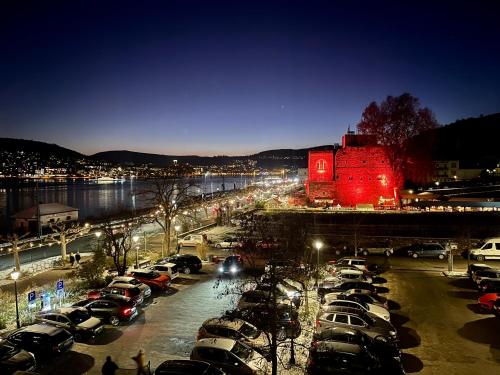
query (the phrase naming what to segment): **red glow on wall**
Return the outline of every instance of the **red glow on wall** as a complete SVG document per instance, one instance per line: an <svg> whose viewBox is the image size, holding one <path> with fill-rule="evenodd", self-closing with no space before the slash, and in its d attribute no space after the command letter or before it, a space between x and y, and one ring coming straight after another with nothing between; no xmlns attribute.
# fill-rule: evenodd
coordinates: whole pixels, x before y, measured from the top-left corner
<svg viewBox="0 0 500 375"><path fill-rule="evenodd" d="M324 182L333 180L333 155L332 151L311 151L309 154L309 162L308 160L309 168L309 182Z"/></svg>

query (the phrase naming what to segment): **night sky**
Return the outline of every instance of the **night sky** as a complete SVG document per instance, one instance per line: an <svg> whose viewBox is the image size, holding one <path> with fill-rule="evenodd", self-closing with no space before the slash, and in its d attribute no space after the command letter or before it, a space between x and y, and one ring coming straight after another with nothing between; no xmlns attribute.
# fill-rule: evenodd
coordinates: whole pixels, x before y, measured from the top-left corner
<svg viewBox="0 0 500 375"><path fill-rule="evenodd" d="M446 125L456 119L500 112L500 8L498 1L292 1L138 1L38 1L5 0L0 3L0 136L47 141L85 153L120 149L167 154L232 155L247 154L273 148L298 148L338 142L349 125L354 128L366 104L409 91L434 111L439 122Z"/></svg>

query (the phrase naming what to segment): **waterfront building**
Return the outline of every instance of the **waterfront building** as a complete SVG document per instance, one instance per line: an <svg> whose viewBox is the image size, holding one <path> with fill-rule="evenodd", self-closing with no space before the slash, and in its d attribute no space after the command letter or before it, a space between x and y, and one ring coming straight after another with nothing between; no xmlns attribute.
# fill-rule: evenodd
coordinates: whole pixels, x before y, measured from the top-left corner
<svg viewBox="0 0 500 375"><path fill-rule="evenodd" d="M39 204L19 212L14 215L15 225L15 229L27 232L36 232L38 229L38 223L40 223L41 228L50 226L50 224L58 221L63 222L74 222L78 220L78 208L68 206L58 203L46 203L44 204Z"/></svg>

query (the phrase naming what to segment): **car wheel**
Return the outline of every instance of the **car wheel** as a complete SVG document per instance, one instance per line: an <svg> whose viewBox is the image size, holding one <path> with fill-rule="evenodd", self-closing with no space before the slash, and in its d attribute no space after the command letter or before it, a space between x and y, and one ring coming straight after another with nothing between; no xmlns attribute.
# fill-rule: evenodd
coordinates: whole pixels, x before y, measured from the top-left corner
<svg viewBox="0 0 500 375"><path fill-rule="evenodd" d="M184 269L184 273L186 274L190 274L191 273L191 269L189 267L185 267Z"/></svg>
<svg viewBox="0 0 500 375"><path fill-rule="evenodd" d="M363 256L366 256L370 253L366 250L363 250L362 253Z"/></svg>
<svg viewBox="0 0 500 375"><path fill-rule="evenodd" d="M438 259L443 260L445 258L444 254L439 254L438 257Z"/></svg>
<svg viewBox="0 0 500 375"><path fill-rule="evenodd" d="M110 324L114 326L118 326L120 321L118 317L113 315L114 316L110 316L109 319L108 318Z"/></svg>
<svg viewBox="0 0 500 375"><path fill-rule="evenodd" d="M475 258L479 261L484 261L485 258L484 255L479 255Z"/></svg>
<svg viewBox="0 0 500 375"><path fill-rule="evenodd" d="M221 248L221 244L216 244L215 247L219 249Z"/></svg>
<svg viewBox="0 0 500 375"><path fill-rule="evenodd" d="M416 259L418 258L418 254L417 253L413 253L412 256L415 260Z"/></svg>
<svg viewBox="0 0 500 375"><path fill-rule="evenodd" d="M391 253L391 252L387 250L386 252L385 250L385 253L386 257L390 257Z"/></svg>

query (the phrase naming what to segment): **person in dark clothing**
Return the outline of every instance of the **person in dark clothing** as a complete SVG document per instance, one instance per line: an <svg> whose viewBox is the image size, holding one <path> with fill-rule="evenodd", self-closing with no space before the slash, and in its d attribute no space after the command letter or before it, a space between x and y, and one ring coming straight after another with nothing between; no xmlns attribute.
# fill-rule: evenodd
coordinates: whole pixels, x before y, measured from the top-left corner
<svg viewBox="0 0 500 375"><path fill-rule="evenodd" d="M106 362L104 364L102 368L102 374L105 375L115 375L115 373L118 368L117 364L116 363L112 361L111 356L107 356L106 358Z"/></svg>
<svg viewBox="0 0 500 375"><path fill-rule="evenodd" d="M75 258L77 267L79 266L81 257L78 251L75 255Z"/></svg>
<svg viewBox="0 0 500 375"><path fill-rule="evenodd" d="M72 252L70 255L70 259L69 257L70 261L71 267L73 267L75 262L75 258Z"/></svg>

